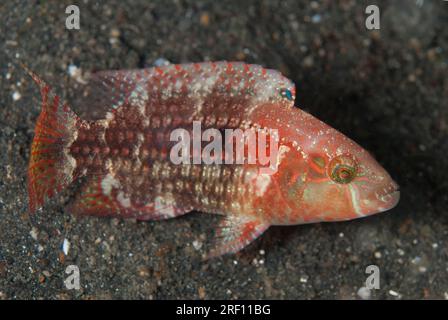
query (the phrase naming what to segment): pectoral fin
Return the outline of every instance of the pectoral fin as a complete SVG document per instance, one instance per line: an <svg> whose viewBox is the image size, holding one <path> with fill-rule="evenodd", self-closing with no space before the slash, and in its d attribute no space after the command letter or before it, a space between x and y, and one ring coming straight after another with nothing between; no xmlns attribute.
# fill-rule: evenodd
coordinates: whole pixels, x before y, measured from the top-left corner
<svg viewBox="0 0 448 320"><path fill-rule="evenodd" d="M215 238L215 246L209 253L206 258L208 259L229 253L235 253L248 245L265 231L270 225L255 217L240 215L228 215L222 220L218 228Z"/></svg>

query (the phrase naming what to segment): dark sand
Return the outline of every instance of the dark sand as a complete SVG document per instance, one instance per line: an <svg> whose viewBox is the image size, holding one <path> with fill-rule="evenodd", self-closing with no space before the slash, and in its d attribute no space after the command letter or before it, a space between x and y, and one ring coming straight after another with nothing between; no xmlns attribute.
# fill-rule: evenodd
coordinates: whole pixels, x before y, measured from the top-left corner
<svg viewBox="0 0 448 320"><path fill-rule="evenodd" d="M376 264L381 270L381 289L370 292L373 299L448 298L448 231L447 226L448 182L448 2L436 1L377 2L381 9L381 31L368 31L364 26L366 4L359 1L280 1L142 1L80 1L81 29L73 32L65 29L65 4L60 1L15 1L4 1L0 6L0 299L36 298L142 298L146 299L201 298L270 298L279 299L360 298L357 291L364 286L366 265ZM66 192L32 217L27 214L26 172L35 121L39 113L39 94L37 88L11 58L16 55L55 87L68 100L72 99L80 78L67 72L69 65L80 67L81 76L92 70L150 67L160 57L176 63L210 60L242 60L280 70L297 84L298 95L296 104L349 136L374 154L400 185L402 198L398 207L386 213L351 222L270 228L261 238L240 253L206 262L199 260L206 247L204 240L218 220L216 216L194 213L164 222L141 222L94 218L76 218L63 211L74 195ZM81 290L68 291L63 284L65 267L77 264L81 271ZM60 250L65 238L71 243L67 256Z"/></svg>

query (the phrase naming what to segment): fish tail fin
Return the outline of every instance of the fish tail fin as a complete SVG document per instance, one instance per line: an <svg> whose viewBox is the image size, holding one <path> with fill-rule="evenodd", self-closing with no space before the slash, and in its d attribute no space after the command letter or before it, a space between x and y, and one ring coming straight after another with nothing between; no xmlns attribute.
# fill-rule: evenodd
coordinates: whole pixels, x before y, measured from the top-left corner
<svg viewBox="0 0 448 320"><path fill-rule="evenodd" d="M50 198L70 184L74 179L73 174L76 167L76 160L69 155L69 147L76 138L77 132L79 127L83 122L69 107L67 104L61 102L59 96L55 95L49 85L22 63L21 65L39 87L42 99L41 106L41 112L36 123L34 137L31 147L31 151L28 172L28 182L29 210L31 213L42 206L46 198Z"/></svg>

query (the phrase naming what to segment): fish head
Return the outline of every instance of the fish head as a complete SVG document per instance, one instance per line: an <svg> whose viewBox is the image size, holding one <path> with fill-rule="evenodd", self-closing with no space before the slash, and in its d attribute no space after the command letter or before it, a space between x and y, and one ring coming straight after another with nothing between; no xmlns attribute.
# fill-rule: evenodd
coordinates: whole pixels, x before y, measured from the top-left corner
<svg viewBox="0 0 448 320"><path fill-rule="evenodd" d="M366 216L386 211L397 205L400 197L399 187L389 174L374 158L371 154L346 136L314 117L300 110L294 117L290 117L288 124L283 131L283 142L278 146L281 155L276 181L282 191L282 196L286 201L292 212L296 213L297 223L302 223L324 221L342 221Z"/></svg>

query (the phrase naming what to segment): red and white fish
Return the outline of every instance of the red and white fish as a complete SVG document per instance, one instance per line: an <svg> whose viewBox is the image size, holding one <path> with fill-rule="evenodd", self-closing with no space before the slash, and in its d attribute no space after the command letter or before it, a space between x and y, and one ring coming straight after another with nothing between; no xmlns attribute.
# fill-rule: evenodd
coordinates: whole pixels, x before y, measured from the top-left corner
<svg viewBox="0 0 448 320"><path fill-rule="evenodd" d="M294 106L295 88L293 83L276 71L240 62L209 62L174 65L137 70L107 71L96 73L92 90L95 94L91 107L108 106L109 110L105 118L95 121L82 120L54 94L48 85L35 74L28 71L40 88L42 97L42 110L36 124L28 172L29 206L31 212L42 206L45 198L49 198L82 175L87 181L70 208L73 213L84 215L111 216L144 220L156 220L176 217L193 210L223 215L218 232L216 244L209 257L236 252L250 243L272 225L291 225L325 221L338 221L354 219L385 211L395 206L399 200L398 186L372 156L357 144L336 130ZM278 170L273 174L262 173L258 164L174 164L170 159L170 133L177 128L191 129L193 121L201 121L202 128L259 130L270 128L278 130Z"/></svg>

